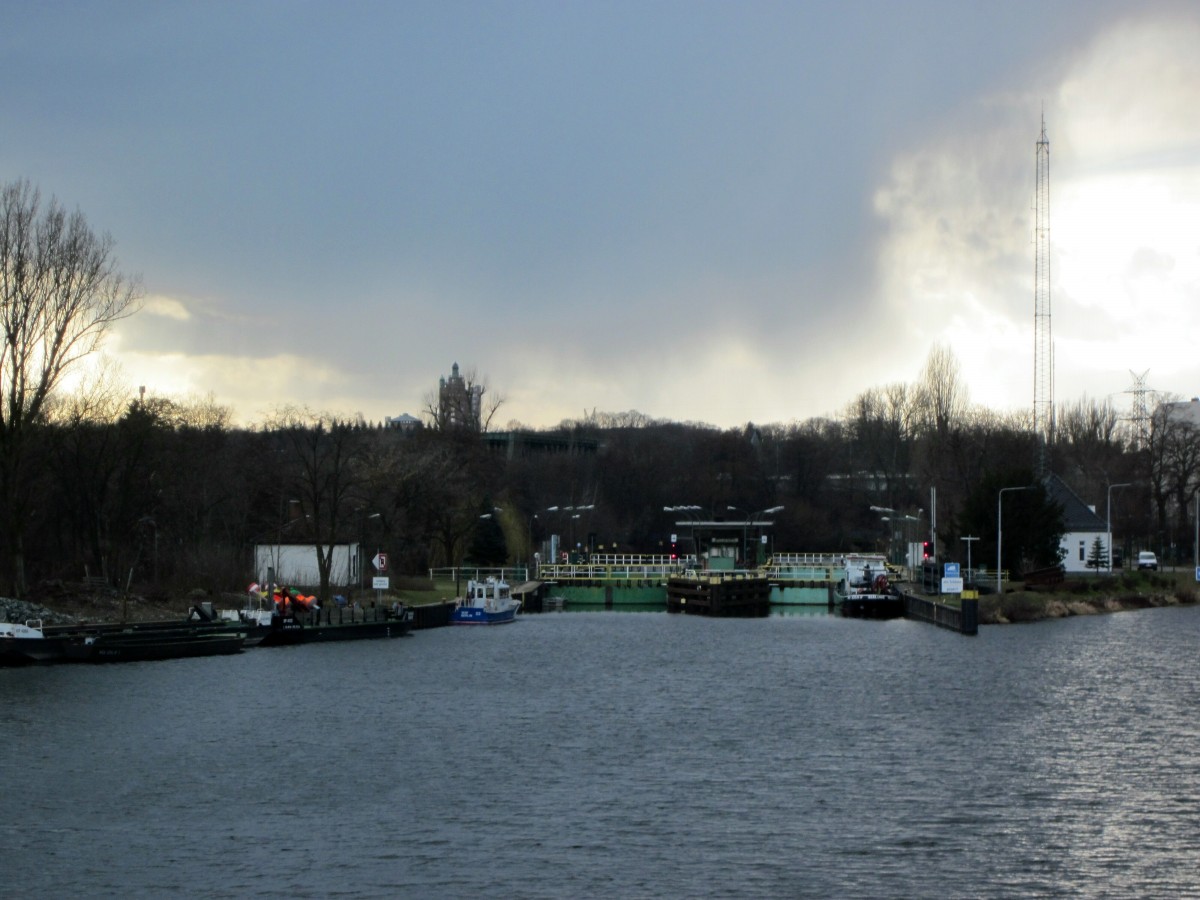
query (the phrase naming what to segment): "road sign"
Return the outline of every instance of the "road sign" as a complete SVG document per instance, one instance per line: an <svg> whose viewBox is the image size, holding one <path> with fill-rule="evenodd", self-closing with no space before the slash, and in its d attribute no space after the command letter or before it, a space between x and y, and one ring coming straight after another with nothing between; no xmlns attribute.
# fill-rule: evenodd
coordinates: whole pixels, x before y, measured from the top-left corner
<svg viewBox="0 0 1200 900"><path fill-rule="evenodd" d="M945 578L960 578L960 565L956 562L945 562L943 574Z"/></svg>
<svg viewBox="0 0 1200 900"><path fill-rule="evenodd" d="M372 561L373 564L377 571L382 572L387 570L387 555L381 552L376 554Z"/></svg>
<svg viewBox="0 0 1200 900"><path fill-rule="evenodd" d="M372 579L372 588L378 590L388 590L390 586L390 579L386 576L374 576Z"/></svg>
<svg viewBox="0 0 1200 900"><path fill-rule="evenodd" d="M943 577L941 580L941 593L948 594L962 593L964 584L962 577Z"/></svg>

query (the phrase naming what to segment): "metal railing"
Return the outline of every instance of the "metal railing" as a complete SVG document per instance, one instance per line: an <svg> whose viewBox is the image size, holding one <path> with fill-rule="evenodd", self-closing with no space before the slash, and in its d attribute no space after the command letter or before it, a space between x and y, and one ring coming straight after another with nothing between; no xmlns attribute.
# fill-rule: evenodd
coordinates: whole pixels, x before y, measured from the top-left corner
<svg viewBox="0 0 1200 900"><path fill-rule="evenodd" d="M523 566L505 567L484 567L465 566L461 567L452 567L430 568L428 571L430 580L437 580L463 582L471 580L483 580L489 577L493 577L507 582L511 584L517 584L529 580L530 574L528 567Z"/></svg>
<svg viewBox="0 0 1200 900"><path fill-rule="evenodd" d="M544 564L539 567L538 578L545 581L597 580L614 581L660 580L683 571L687 567L678 560L672 561L652 563L604 564L595 562L572 564Z"/></svg>
<svg viewBox="0 0 1200 900"><path fill-rule="evenodd" d="M772 555L766 564L768 568L775 567L790 567L805 566L820 567L837 566L842 564L846 554L842 553L777 553Z"/></svg>

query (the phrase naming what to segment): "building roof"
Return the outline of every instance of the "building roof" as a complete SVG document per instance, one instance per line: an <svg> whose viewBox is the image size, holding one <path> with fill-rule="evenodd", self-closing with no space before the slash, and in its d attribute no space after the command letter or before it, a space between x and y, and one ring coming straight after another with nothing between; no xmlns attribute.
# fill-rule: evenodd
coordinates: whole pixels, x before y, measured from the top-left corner
<svg viewBox="0 0 1200 900"><path fill-rule="evenodd" d="M1052 473L1045 477L1043 484L1050 498L1062 507L1065 529L1068 533L1091 532L1106 532L1106 522L1097 515L1093 509L1083 502L1073 490L1058 476Z"/></svg>

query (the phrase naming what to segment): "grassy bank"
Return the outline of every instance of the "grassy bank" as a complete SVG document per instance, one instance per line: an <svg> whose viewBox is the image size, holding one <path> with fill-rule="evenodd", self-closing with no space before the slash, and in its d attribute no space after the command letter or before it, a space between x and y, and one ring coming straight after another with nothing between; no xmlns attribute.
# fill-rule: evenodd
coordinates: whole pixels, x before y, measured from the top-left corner
<svg viewBox="0 0 1200 900"><path fill-rule="evenodd" d="M979 624L1003 624L1029 622L1078 615L1090 615L1156 607L1195 604L1200 597L1192 570L1172 572L1130 572L1069 578L1061 584L1050 587L1027 588L1022 583L1014 583L1002 594L988 594L980 597Z"/></svg>

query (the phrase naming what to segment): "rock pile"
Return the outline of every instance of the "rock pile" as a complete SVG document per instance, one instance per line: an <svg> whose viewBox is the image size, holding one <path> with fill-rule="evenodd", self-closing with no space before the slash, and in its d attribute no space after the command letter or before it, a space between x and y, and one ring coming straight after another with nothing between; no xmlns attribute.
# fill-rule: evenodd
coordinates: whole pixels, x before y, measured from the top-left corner
<svg viewBox="0 0 1200 900"><path fill-rule="evenodd" d="M23 623L30 620L40 619L46 625L71 624L77 621L75 617L65 614L56 612L42 605L32 602L0 597L0 621L15 622Z"/></svg>

